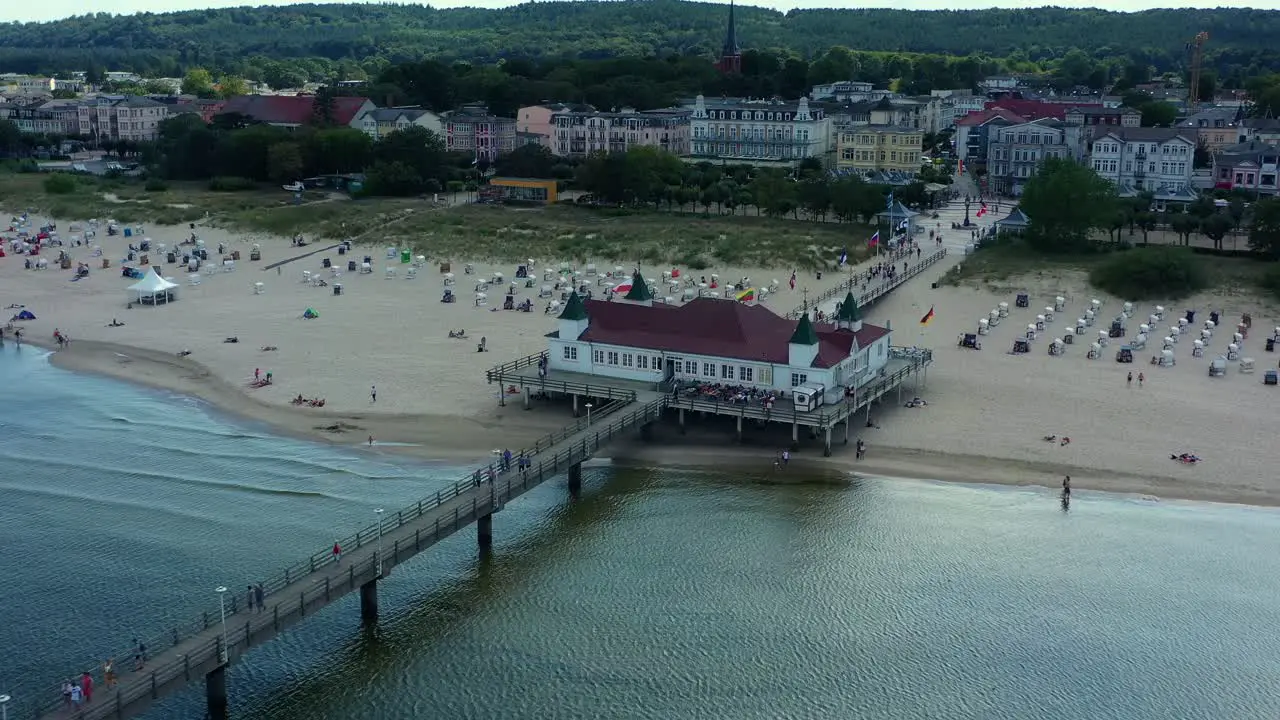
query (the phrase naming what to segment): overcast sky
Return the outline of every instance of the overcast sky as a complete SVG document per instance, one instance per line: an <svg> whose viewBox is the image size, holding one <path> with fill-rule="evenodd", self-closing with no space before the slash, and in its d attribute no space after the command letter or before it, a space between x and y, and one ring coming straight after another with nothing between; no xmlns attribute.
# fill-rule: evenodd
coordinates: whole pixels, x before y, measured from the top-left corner
<svg viewBox="0 0 1280 720"><path fill-rule="evenodd" d="M117 13L158 12L207 8L221 8L248 5L284 5L295 4L294 0L260 0L247 2L243 0L100 0L87 4L79 0L44 0L40 2L22 2L18 0L7 0L0 9L0 21L39 21L56 19L92 11ZM1277 0L1104 0L1055 0L1048 2L1020 0L868 0L859 7L888 7L900 9L979 9L993 7L1016 8L1049 5L1076 8L1099 7L1121 11L1132 11L1161 7L1184 8L1211 7L1249 7L1274 8ZM842 0L745 0L740 4L768 7L784 11L799 8L848 7ZM494 8L518 4L518 0L434 0L431 5L439 8L468 6ZM705 0L727 4L729 0ZM309 0L313 2L324 2L328 0Z"/></svg>

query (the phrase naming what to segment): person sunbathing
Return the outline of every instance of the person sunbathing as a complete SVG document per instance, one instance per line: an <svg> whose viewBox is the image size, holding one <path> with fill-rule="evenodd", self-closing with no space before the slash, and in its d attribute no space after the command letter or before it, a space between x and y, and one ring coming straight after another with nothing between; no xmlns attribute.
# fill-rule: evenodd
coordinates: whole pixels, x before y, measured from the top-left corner
<svg viewBox="0 0 1280 720"><path fill-rule="evenodd" d="M237 335L232 337L228 337L224 338L224 343L239 343Z"/></svg>
<svg viewBox="0 0 1280 720"><path fill-rule="evenodd" d="M1057 435L1047 435L1042 437L1045 442L1057 442Z"/></svg>
<svg viewBox="0 0 1280 720"><path fill-rule="evenodd" d="M260 350L264 352L270 351L274 351L278 350L278 346L267 345L269 346L262 346Z"/></svg>

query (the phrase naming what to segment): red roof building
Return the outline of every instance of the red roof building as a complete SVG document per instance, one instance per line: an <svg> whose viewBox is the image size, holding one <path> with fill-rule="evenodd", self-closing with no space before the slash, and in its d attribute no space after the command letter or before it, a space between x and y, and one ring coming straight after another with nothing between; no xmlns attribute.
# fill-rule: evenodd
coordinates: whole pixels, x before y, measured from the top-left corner
<svg viewBox="0 0 1280 720"><path fill-rule="evenodd" d="M245 116L257 122L282 127L293 128L316 123L315 95L286 96L280 95L243 95L230 98L217 114L237 114ZM363 114L377 108L368 98L340 96L334 98L330 119L331 124L338 126L360 127L359 119Z"/></svg>
<svg viewBox="0 0 1280 720"><path fill-rule="evenodd" d="M581 300L574 292L559 318L559 331L550 334L550 368L622 379L659 382L673 379L784 390L803 384L819 384L830 390L856 384L862 377L870 377L888 362L890 329L863 323L856 303L849 294L832 324L811 322L807 314L797 321L788 320L764 306L717 298L699 298L678 306L652 302Z"/></svg>
<svg viewBox="0 0 1280 720"><path fill-rule="evenodd" d="M1050 103L1037 100L1032 100L1012 98L1003 98L988 102L984 104L985 110L1004 109L1028 121L1047 119L1065 120L1065 112L1072 107L1094 106L1103 107L1100 103L1091 105L1085 104L1075 104L1069 105L1058 103Z"/></svg>

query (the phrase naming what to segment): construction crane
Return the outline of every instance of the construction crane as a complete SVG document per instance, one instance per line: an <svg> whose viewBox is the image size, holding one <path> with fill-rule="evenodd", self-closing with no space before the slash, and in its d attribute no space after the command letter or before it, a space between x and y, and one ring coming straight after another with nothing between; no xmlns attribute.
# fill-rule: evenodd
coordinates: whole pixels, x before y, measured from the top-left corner
<svg viewBox="0 0 1280 720"><path fill-rule="evenodd" d="M1199 95L1203 56L1203 48L1209 37L1208 32L1201 31L1186 46L1191 55L1190 74L1188 97L1188 106L1189 114L1195 112L1200 100Z"/></svg>

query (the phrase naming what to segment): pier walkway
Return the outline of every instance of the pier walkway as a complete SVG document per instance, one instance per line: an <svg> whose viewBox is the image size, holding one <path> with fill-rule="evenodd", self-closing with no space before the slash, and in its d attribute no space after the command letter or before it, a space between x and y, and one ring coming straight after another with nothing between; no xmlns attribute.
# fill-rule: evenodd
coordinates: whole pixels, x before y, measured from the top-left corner
<svg viewBox="0 0 1280 720"><path fill-rule="evenodd" d="M99 666L91 671L96 686L92 701L74 709L57 699L61 690L51 688L47 703L15 701L7 710L12 719L91 720L132 718L160 699L202 679L206 682L210 717L221 718L227 713L226 669L253 647L269 641L286 629L348 594L360 591L362 617L368 621L377 618L377 583L397 566L474 523L482 552L492 546L492 518L505 504L555 476L567 473L570 492L577 493L581 485L581 463L613 440L658 419L664 399L652 392L644 399L625 389L591 388L592 396L604 400L591 416L548 436L523 452L528 461L523 469L514 459L509 468L495 463L408 507L381 514L381 521L339 541L344 553L339 561L328 547L262 583L266 594L262 610L249 610L244 578L232 583L219 604L184 626L174 627L161 638L146 638L147 657L142 669L134 669L134 649L114 654L118 685L108 690ZM548 382L561 393L585 390L572 383Z"/></svg>
<svg viewBox="0 0 1280 720"><path fill-rule="evenodd" d="M821 294L808 300L808 308L817 308L827 301L842 297L852 290L859 308L865 309L889 294L893 290L922 273L945 258L948 250L944 247L924 256L913 265L909 265L909 269L896 275L892 281L884 281L882 277L874 278L865 284L861 281L866 271L860 272ZM806 308L802 305L794 309L785 316L789 319L797 320Z"/></svg>

